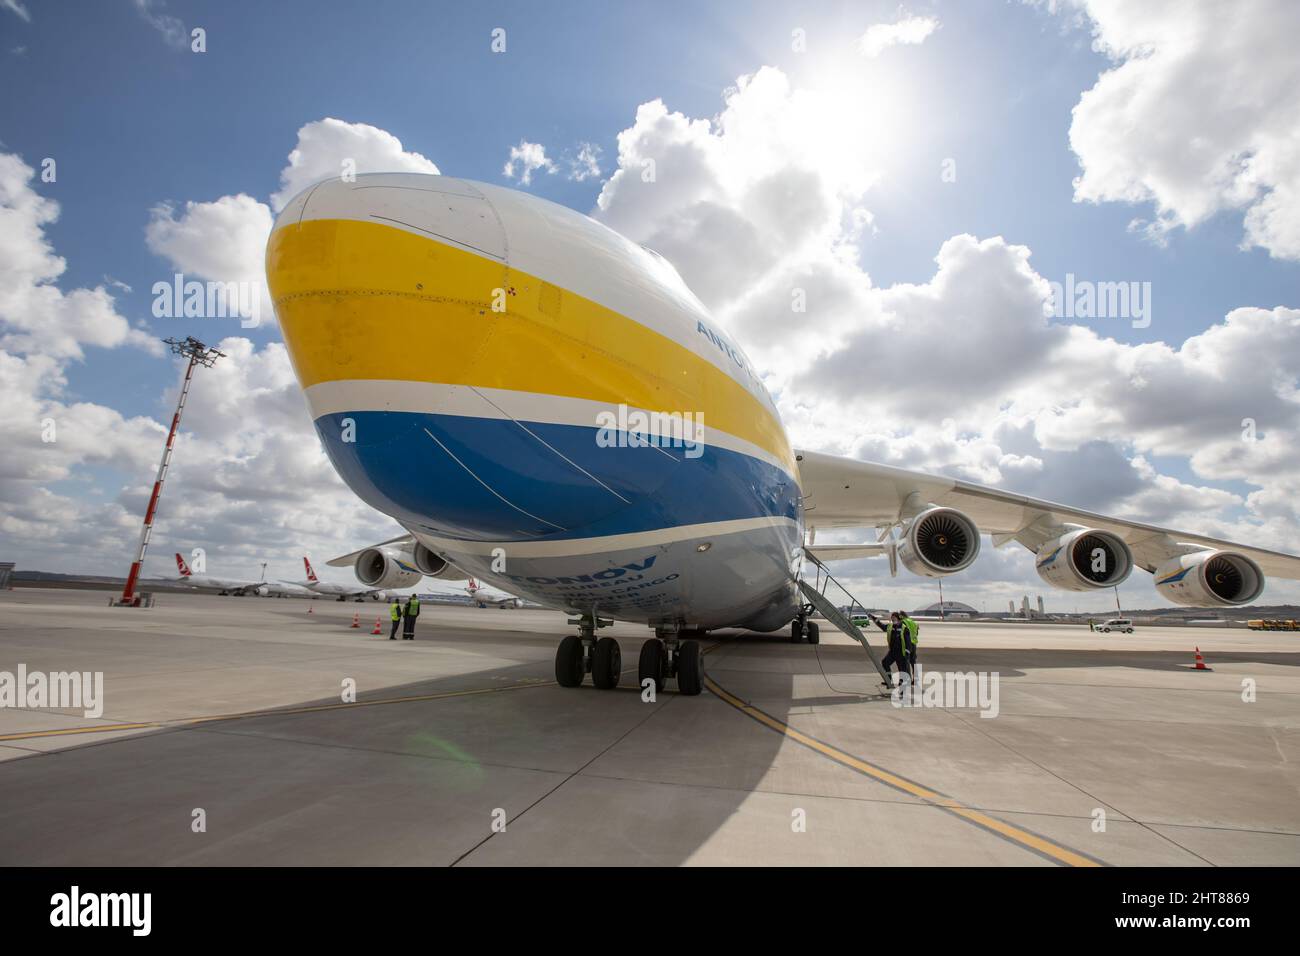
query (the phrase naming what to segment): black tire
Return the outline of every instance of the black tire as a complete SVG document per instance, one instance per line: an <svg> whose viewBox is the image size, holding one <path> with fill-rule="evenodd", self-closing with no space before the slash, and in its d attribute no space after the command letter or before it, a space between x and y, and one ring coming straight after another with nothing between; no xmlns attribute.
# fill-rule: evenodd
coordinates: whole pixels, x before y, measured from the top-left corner
<svg viewBox="0 0 1300 956"><path fill-rule="evenodd" d="M644 690L644 682L648 677L654 681L656 695L662 693L666 685L667 677L667 668L666 651L663 641L657 638L651 638L643 643L640 652L638 668L638 687Z"/></svg>
<svg viewBox="0 0 1300 956"><path fill-rule="evenodd" d="M677 653L677 680L679 693L686 696L695 696L700 694L703 688L703 672L701 648L697 641L689 640L680 642Z"/></svg>
<svg viewBox="0 0 1300 956"><path fill-rule="evenodd" d="M809 643L814 645L819 644L819 627L817 623L813 622L809 622L807 625L808 632L807 637Z"/></svg>
<svg viewBox="0 0 1300 956"><path fill-rule="evenodd" d="M556 682L565 687L576 687L581 685L584 675L584 648L581 638L575 635L564 637L557 648L555 666Z"/></svg>
<svg viewBox="0 0 1300 956"><path fill-rule="evenodd" d="M617 687L621 674L621 649L616 639L611 637L598 639L594 649L592 665L592 677L594 686L600 689L611 689Z"/></svg>
<svg viewBox="0 0 1300 956"><path fill-rule="evenodd" d="M803 637L801 623L797 618L796 620L791 623L790 642L796 644L801 642Z"/></svg>

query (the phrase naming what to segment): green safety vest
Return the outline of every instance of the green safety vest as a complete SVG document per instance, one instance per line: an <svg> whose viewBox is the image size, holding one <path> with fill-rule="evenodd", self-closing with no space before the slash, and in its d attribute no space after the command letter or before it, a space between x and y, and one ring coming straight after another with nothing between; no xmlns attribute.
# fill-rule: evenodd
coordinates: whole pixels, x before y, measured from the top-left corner
<svg viewBox="0 0 1300 956"><path fill-rule="evenodd" d="M916 621L908 617L903 617L902 622L906 630L907 636L914 648L918 643L917 637L919 630L919 626Z"/></svg>
<svg viewBox="0 0 1300 956"><path fill-rule="evenodd" d="M419 617L419 609L420 603L418 598L412 597L409 602L407 613L409 617L414 618Z"/></svg>
<svg viewBox="0 0 1300 956"><path fill-rule="evenodd" d="M394 602L390 608L391 620L396 621L400 620L402 615L402 611L400 602Z"/></svg>

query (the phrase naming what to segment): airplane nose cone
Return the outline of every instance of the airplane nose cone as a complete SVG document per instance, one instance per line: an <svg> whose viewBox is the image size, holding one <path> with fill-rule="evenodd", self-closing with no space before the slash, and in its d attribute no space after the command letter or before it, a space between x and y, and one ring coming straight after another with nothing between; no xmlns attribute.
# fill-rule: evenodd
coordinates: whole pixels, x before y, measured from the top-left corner
<svg viewBox="0 0 1300 956"><path fill-rule="evenodd" d="M556 326L561 292L535 276L510 268L506 228L488 196L472 183L446 177L389 174L323 182L294 198L279 215L267 248L267 277L283 335L325 450L339 474L364 501L414 529L478 540L532 538L568 532L614 515L662 482L678 459L652 447L604 454L595 439L599 401L574 396L576 382L596 398L617 398L619 377L588 358L592 347Z"/></svg>

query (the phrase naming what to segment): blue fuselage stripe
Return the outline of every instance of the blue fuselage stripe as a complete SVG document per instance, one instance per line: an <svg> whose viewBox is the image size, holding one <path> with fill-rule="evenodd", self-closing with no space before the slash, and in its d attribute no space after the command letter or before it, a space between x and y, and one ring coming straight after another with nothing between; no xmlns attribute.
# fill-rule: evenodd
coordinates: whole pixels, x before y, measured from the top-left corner
<svg viewBox="0 0 1300 956"><path fill-rule="evenodd" d="M598 427L563 425L427 413L359 411L325 415L315 421L323 446L340 475L363 500L411 528L444 537L486 541L558 540L651 531L694 524L760 517L799 518L799 488L785 472L766 461L716 446L606 447L598 443Z"/></svg>

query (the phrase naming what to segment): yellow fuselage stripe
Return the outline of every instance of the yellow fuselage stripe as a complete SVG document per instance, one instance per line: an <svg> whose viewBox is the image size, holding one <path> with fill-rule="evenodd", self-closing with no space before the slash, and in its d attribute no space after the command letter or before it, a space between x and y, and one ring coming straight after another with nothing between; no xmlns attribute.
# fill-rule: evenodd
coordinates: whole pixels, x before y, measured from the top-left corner
<svg viewBox="0 0 1300 956"><path fill-rule="evenodd" d="M571 397L650 410L701 414L704 428L721 430L758 446L795 473L792 453L781 422L755 395L715 365L678 342L604 306L493 259L387 225L351 220L311 220L277 229L267 247L267 276L286 343L303 388L327 381L400 380L484 387ZM505 312L492 311L498 290L504 290Z"/></svg>

